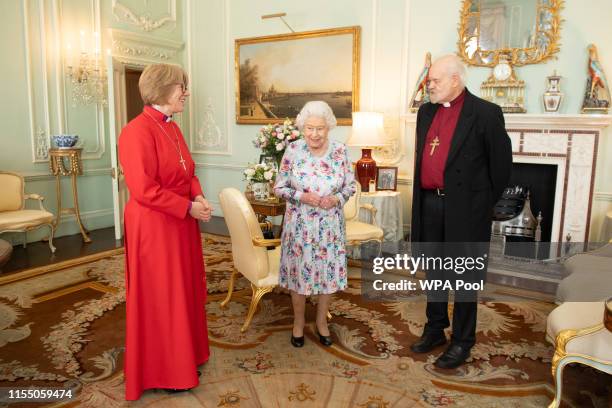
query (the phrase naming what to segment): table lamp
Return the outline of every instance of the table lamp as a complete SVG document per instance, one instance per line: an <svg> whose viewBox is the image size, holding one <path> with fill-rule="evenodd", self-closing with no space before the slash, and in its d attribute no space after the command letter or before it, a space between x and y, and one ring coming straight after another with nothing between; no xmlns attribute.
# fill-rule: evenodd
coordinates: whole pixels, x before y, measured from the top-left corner
<svg viewBox="0 0 612 408"><path fill-rule="evenodd" d="M375 180L376 174L376 161L371 157L372 148L384 146L388 144L384 139L383 118L383 114L375 112L352 112L352 129L351 134L346 142L347 146L358 147L362 147L362 157L356 162L356 168L357 178L361 186L361 191L365 192L369 192L369 184L371 180Z"/></svg>

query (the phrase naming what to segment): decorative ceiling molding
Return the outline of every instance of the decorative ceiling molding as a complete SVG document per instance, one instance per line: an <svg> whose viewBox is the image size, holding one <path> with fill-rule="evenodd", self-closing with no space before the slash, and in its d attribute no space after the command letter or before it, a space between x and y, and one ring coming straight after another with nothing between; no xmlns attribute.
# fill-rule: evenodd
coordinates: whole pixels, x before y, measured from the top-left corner
<svg viewBox="0 0 612 408"><path fill-rule="evenodd" d="M112 40L113 56L133 58L144 60L151 62L162 62L174 59L178 53L184 48L184 43L150 36L141 34L132 33L127 31L115 29L111 30Z"/></svg>
<svg viewBox="0 0 612 408"><path fill-rule="evenodd" d="M167 24L169 24L173 30L176 26L176 0L167 0L167 14L162 16L158 19L151 18L150 13L145 10L142 14L138 14L126 5L121 3L120 0L113 0L112 7L112 13L116 20L122 22L130 24L135 26L146 32L150 32L160 28Z"/></svg>

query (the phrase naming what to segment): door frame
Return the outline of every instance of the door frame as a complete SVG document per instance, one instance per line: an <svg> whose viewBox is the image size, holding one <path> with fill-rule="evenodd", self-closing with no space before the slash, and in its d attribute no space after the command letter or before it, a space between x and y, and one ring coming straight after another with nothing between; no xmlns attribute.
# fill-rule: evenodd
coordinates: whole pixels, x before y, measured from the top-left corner
<svg viewBox="0 0 612 408"><path fill-rule="evenodd" d="M114 219L115 239L120 240L123 236L124 227L123 212L125 203L123 199L122 192L127 191L123 178L123 173L120 167L118 156L118 137L121 130L127 123L127 106L126 95L125 74L126 68L142 70L148 65L153 62L148 63L141 60L133 60L115 56L109 54L107 58L107 63L109 124L109 133L111 157L111 169L113 201L113 211Z"/></svg>

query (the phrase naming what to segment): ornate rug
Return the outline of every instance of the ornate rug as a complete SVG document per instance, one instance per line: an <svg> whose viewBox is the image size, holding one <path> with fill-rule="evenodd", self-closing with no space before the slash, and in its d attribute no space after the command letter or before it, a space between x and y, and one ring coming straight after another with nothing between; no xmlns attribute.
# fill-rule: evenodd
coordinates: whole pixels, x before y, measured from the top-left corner
<svg viewBox="0 0 612 408"><path fill-rule="evenodd" d="M553 392L550 365L553 349L544 339L546 316L555 306L537 299L479 304L477 338L470 363L454 370L439 370L432 363L443 348L430 355L415 355L408 346L419 337L425 321L425 302L366 302L361 296L359 279L349 279L349 289L334 296L331 307L333 318L330 325L335 343L330 349L317 343L313 330L315 306L307 305L306 346L299 350L289 344L292 319L290 297L278 290L264 297L248 331L240 334L250 299L250 285L243 277L236 282L237 291L226 309L220 309L232 267L230 238L204 234L203 253L205 257L209 292L207 310L212 354L209 362L202 367L203 374L198 387L186 393L171 395L159 390L148 390L139 401L127 404L124 400L122 365L125 317L124 288L124 256L120 254L0 285L0 387L18 388L30 385L73 389L75 398L62 406L97 407L145 406L152 407L356 407L367 408L464 406L477 407L546 407L551 400ZM610 407L612 382L608 376L583 366L570 366L565 371L564 406L587 407Z"/></svg>

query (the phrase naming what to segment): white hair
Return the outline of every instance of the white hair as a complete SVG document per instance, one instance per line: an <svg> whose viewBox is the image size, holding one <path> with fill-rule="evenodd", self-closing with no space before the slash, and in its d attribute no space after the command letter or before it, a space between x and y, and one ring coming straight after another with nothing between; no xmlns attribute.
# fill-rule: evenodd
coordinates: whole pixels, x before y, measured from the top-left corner
<svg viewBox="0 0 612 408"><path fill-rule="evenodd" d="M451 76L456 74L458 77L462 86L465 87L467 75L467 70L465 66L459 57L455 54L447 54L437 59L436 61L443 61L446 65L447 73Z"/></svg>
<svg viewBox="0 0 612 408"><path fill-rule="evenodd" d="M296 118L296 125L298 129L303 130L304 125L308 118L312 116L320 117L324 119L329 131L336 127L337 122L336 118L330 106L326 102L322 101L310 101L305 104Z"/></svg>

